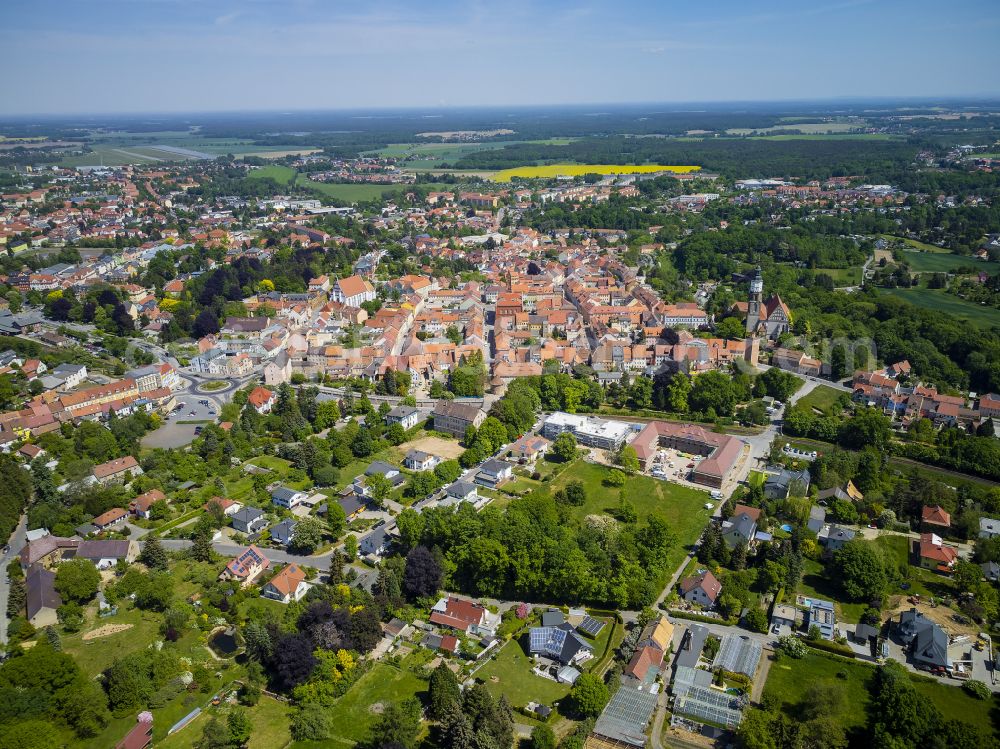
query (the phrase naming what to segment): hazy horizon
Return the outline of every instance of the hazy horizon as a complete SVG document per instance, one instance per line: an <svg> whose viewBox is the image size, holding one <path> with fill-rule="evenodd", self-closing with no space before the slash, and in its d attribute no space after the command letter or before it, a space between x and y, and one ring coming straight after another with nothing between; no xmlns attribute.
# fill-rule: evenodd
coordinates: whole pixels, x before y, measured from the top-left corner
<svg viewBox="0 0 1000 749"><path fill-rule="evenodd" d="M412 3L298 0L280 4L261 0L99 0L87 3L42 0L7 8L0 36L9 60L0 116L62 116L483 108L510 107L785 103L883 99L990 99L1000 95L999 5L991 0L956 0L945 9L929 0L840 0L812 6L781 0L760 11L730 0L703 7L668 7L648 0L528 3L441 2L425 7Z"/></svg>

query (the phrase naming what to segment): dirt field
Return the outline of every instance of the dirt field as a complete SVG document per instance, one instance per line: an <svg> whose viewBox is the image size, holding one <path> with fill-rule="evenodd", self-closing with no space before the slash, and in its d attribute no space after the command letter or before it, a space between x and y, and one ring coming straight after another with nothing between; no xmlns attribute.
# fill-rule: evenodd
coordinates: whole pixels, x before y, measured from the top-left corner
<svg viewBox="0 0 1000 749"><path fill-rule="evenodd" d="M435 436L427 436L400 445L399 449L403 455L411 449L417 449L447 459L456 459L463 451L463 449L458 441L454 440L450 440Z"/></svg>
<svg viewBox="0 0 1000 749"><path fill-rule="evenodd" d="M981 628L974 623L967 625L958 624L952 617L956 613L952 608L941 605L934 607L926 603L910 604L904 596L893 596L890 602L891 608L887 609L891 614L893 620L898 621L900 613L914 607L927 618L941 626L950 635L968 635L973 636L977 635Z"/></svg>
<svg viewBox="0 0 1000 749"><path fill-rule="evenodd" d="M874 260L877 265L881 260L885 260L887 264L893 262L893 258L891 250L880 249L876 249L874 253Z"/></svg>
<svg viewBox="0 0 1000 749"><path fill-rule="evenodd" d="M108 624L86 633L80 638L84 641L87 641L116 634L120 632L125 631L133 627L133 624Z"/></svg>

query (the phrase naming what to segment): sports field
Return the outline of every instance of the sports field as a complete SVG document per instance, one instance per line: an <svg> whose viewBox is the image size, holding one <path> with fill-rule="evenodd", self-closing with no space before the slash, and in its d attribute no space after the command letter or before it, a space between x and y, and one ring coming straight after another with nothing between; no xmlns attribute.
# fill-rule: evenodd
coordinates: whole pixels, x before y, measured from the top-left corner
<svg viewBox="0 0 1000 749"><path fill-rule="evenodd" d="M588 174L649 174L663 172L670 172L680 174L684 174L700 170L699 166L672 166L651 164L635 165L550 164L539 166L525 166L499 171L493 177L494 181L507 182L514 178L553 178L563 176L580 176Z"/></svg>
<svg viewBox="0 0 1000 749"><path fill-rule="evenodd" d="M888 294L927 309L945 312L981 328L989 328L1000 325L1000 310L993 308L972 303L938 289L930 289L916 287L907 289L899 288L880 289L881 293Z"/></svg>

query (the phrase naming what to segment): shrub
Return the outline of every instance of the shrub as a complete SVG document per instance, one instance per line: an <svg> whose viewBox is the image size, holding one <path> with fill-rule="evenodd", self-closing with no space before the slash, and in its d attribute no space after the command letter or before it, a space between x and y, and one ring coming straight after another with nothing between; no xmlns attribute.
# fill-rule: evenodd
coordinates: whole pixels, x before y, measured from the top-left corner
<svg viewBox="0 0 1000 749"><path fill-rule="evenodd" d="M962 686L962 688L971 695L981 700L989 700L992 695L991 691L987 685L983 682L978 680L968 680Z"/></svg>

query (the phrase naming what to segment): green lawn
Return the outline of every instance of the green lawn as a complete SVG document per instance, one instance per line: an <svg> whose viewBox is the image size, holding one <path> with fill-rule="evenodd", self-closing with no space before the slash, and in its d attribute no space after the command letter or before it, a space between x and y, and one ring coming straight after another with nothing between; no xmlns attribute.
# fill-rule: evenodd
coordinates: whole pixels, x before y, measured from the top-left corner
<svg viewBox="0 0 1000 749"><path fill-rule="evenodd" d="M289 706L272 698L263 695L258 705L250 710L250 715L253 725L253 731L251 739L248 745L249 749L279 749L288 745L291 741L291 737L289 725Z"/></svg>
<svg viewBox="0 0 1000 749"><path fill-rule="evenodd" d="M594 647L594 658L586 664L588 670L601 674L605 667L609 665L614 656L615 652L623 640L625 633L623 624L619 623L617 619L607 619L603 617L595 617L606 621L607 625L601 632L596 640L592 640Z"/></svg>
<svg viewBox="0 0 1000 749"><path fill-rule="evenodd" d="M838 601L838 596L841 595L839 588L825 575L824 567L822 563L809 559L803 559L803 575L798 587L797 592L805 597L833 601L838 622L858 623L866 607L864 603L845 603Z"/></svg>
<svg viewBox="0 0 1000 749"><path fill-rule="evenodd" d="M909 588L905 590L897 589L891 593L902 595L910 595L917 594L927 597L938 597L954 595L954 588L952 580L947 577L911 564L910 559L910 539L904 536L887 534L880 536L874 540L874 544L886 552L894 561L898 569L906 571L904 582L909 583Z"/></svg>
<svg viewBox="0 0 1000 749"><path fill-rule="evenodd" d="M380 663L359 679L337 703L331 710L334 737L351 742L358 742L368 738L371 726L377 717L370 708L376 703L398 702L412 696L419 696L427 691L427 683L409 671L402 671L392 666Z"/></svg>
<svg viewBox="0 0 1000 749"><path fill-rule="evenodd" d="M886 239L892 241L904 243L910 247L918 249L926 252L946 254L950 254L950 250L914 239L900 237L892 235L882 235Z"/></svg>
<svg viewBox="0 0 1000 749"><path fill-rule="evenodd" d="M476 673L476 678L482 681L494 696L505 695L514 707L521 707L531 700L551 706L553 702L561 699L568 694L570 686L532 674L531 657L526 654L520 642L516 640L512 640L503 646L495 658Z"/></svg>
<svg viewBox="0 0 1000 749"><path fill-rule="evenodd" d="M115 659L144 648L159 637L159 626L163 619L159 614L145 613L138 609L130 608L131 604L126 603L120 604L118 615L98 619L90 618L80 633L62 635L63 650L72 655L84 672L91 676L95 676L108 668ZM112 624L132 625L129 629L107 636L83 641L83 634L103 626Z"/></svg>
<svg viewBox="0 0 1000 749"><path fill-rule="evenodd" d="M279 165L270 165L265 167L255 169L249 172L248 177L254 179L262 179L269 178L274 180L280 184L287 185L291 183L297 175L296 170L290 167Z"/></svg>
<svg viewBox="0 0 1000 749"><path fill-rule="evenodd" d="M862 270L860 266L856 266L848 268L815 269L815 274L822 274L830 276L833 280L836 286L851 286L860 285L861 281Z"/></svg>
<svg viewBox="0 0 1000 749"><path fill-rule="evenodd" d="M634 504L640 523L652 515L662 518L675 535L677 542L669 553L666 568L672 571L683 561L689 547L697 541L712 512L703 506L711 501L708 492L641 475L636 475L628 478L623 489L626 497ZM549 483L553 493L573 480L583 481L587 497L583 506L569 507L570 512L580 520L591 514L614 514L619 504L619 488L606 486L603 482L609 471L607 467L586 462L581 459L572 464Z"/></svg>
<svg viewBox="0 0 1000 749"><path fill-rule="evenodd" d="M869 700L868 685L874 670L868 665L810 652L800 659L783 658L771 665L763 694L779 700L783 710L795 719L804 705L808 685L823 682L843 685L845 697L841 711L832 717L848 731L863 729L866 723ZM837 673L846 673L847 679L838 678Z"/></svg>
<svg viewBox="0 0 1000 749"><path fill-rule="evenodd" d="M881 293L897 297L915 305L931 310L945 312L981 328L989 328L1000 325L1000 310L991 307L979 305L962 299L939 289L914 288L890 288L880 289Z"/></svg>
<svg viewBox="0 0 1000 749"><path fill-rule="evenodd" d="M952 581L946 577L910 564L909 538L901 535L884 534L870 542L884 551L895 566L903 575L903 582L910 584L906 590L896 587L887 592L891 595L902 596L916 594L926 597L940 597L954 594ZM834 601L838 620L857 624L866 607L864 603L847 603L837 600L841 593L835 582L829 579L821 562L805 559L803 565L803 575L797 591L800 595Z"/></svg>
<svg viewBox="0 0 1000 749"><path fill-rule="evenodd" d="M826 385L817 385L814 389L797 401L796 405L800 406L807 409L817 409L826 414L836 414L840 412L839 402L842 396L849 396L849 394Z"/></svg>
<svg viewBox="0 0 1000 749"><path fill-rule="evenodd" d="M1000 263L991 261L984 261L965 256L948 253L911 250L907 250L902 253L905 260L914 272L923 273L927 272L932 273L942 272L947 273L955 272L958 268L974 268L977 272L981 270L992 274L1000 270Z"/></svg>
<svg viewBox="0 0 1000 749"><path fill-rule="evenodd" d="M765 688L765 696L772 696L780 700L783 709L793 718L797 717L808 695L807 686L819 682L842 685L844 696L841 709L833 718L849 732L863 730L870 705L868 686L875 667L865 662L848 660L811 652L800 659L783 658L771 666ZM961 688L948 685L932 679L914 674L911 678L917 690L931 700L945 718L966 721L990 733L995 731L991 718L991 711L986 704L966 694Z"/></svg>
<svg viewBox="0 0 1000 749"><path fill-rule="evenodd" d="M955 687L926 676L911 675L911 679L918 692L929 698L945 718L956 719L976 726L990 735L997 735L997 727L992 718L998 712L998 701L996 695L991 702L991 709L986 709L989 704L971 696L959 687Z"/></svg>

